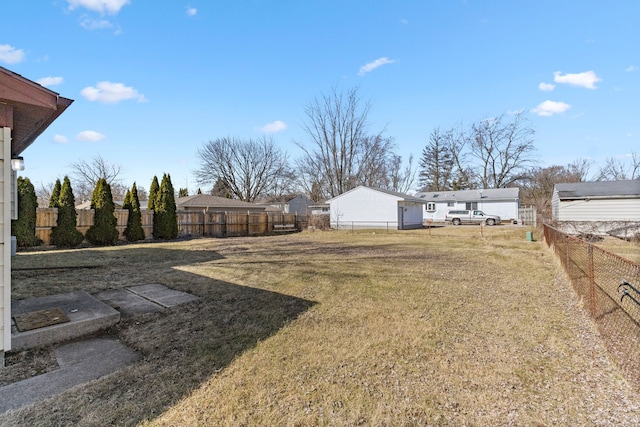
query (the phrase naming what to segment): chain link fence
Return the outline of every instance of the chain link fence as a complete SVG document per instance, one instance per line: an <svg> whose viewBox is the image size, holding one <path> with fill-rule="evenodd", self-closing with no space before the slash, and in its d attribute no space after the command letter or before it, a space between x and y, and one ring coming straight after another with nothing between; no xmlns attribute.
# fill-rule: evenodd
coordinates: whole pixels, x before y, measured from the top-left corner
<svg viewBox="0 0 640 427"><path fill-rule="evenodd" d="M635 387L640 389L640 265L599 247L581 238L566 234L544 223L543 227L545 242L554 251L578 295L593 318L611 354L621 368L625 371Z"/></svg>

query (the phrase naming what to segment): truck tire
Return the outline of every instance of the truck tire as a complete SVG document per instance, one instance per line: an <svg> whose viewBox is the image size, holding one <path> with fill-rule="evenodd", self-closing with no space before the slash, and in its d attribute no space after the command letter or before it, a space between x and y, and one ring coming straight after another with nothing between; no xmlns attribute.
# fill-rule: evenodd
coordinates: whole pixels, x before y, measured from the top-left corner
<svg viewBox="0 0 640 427"><path fill-rule="evenodd" d="M493 218L489 218L489 220L488 218L486 222L487 224L487 225L491 226L495 225L495 220Z"/></svg>
<svg viewBox="0 0 640 427"><path fill-rule="evenodd" d="M459 218L455 218L452 220L452 224L456 226L457 226L461 224L461 220Z"/></svg>

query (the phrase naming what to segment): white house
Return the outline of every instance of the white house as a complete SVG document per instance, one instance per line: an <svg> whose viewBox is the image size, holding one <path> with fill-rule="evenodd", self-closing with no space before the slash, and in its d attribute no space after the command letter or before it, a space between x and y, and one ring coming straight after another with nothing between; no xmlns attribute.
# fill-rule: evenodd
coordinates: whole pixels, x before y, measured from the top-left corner
<svg viewBox="0 0 640 427"><path fill-rule="evenodd" d="M552 219L557 226L567 232L604 234L617 228L640 222L640 180L624 180L622 181L605 181L570 183L560 183L555 185L552 197Z"/></svg>
<svg viewBox="0 0 640 427"><path fill-rule="evenodd" d="M422 228L423 220L422 212L424 203L421 199L401 193L369 187L360 186L327 201L329 205L331 227L336 229L345 228L382 228L403 230L407 229Z"/></svg>
<svg viewBox="0 0 640 427"><path fill-rule="evenodd" d="M449 210L482 210L487 214L500 216L504 220L513 221L519 218L520 199L519 188L515 187L511 188L506 188L471 190L429 192L420 192L415 195L424 202L424 219L436 222L440 222L445 220L445 216Z"/></svg>
<svg viewBox="0 0 640 427"><path fill-rule="evenodd" d="M24 168L21 155L73 101L62 97L59 94L0 66L0 195L0 255L0 367L4 366L4 353L11 349L11 228L11 219L17 219L16 171Z"/></svg>

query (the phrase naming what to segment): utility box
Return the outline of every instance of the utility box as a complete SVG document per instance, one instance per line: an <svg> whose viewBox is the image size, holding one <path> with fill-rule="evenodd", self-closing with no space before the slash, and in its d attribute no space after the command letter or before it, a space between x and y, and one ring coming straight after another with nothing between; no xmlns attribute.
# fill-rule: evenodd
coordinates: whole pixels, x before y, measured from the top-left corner
<svg viewBox="0 0 640 427"><path fill-rule="evenodd" d="M526 240L532 242L533 240L533 232L531 231L527 231L526 234Z"/></svg>

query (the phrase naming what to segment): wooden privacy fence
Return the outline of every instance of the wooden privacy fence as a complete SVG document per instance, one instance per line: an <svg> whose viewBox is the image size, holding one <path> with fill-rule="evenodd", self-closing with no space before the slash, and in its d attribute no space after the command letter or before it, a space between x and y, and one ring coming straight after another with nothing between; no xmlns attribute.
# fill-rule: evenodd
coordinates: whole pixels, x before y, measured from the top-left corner
<svg viewBox="0 0 640 427"><path fill-rule="evenodd" d="M36 238L42 240L45 245L49 245L51 240L51 229L57 225L57 220L58 212L57 208L38 208L36 212ZM93 224L94 218L94 209L76 209L77 216L76 221L76 228L84 235ZM117 222L116 227L119 233L119 239L124 240L124 232L126 228L128 219L128 209L116 209L114 212ZM142 211L142 226L145 233L145 238L149 239L152 238L153 224L153 211Z"/></svg>
<svg viewBox="0 0 640 427"><path fill-rule="evenodd" d="M223 237L248 236L274 234L285 232L301 231L307 224L307 217L302 215L267 212L252 213L230 212L179 211L177 213L179 237Z"/></svg>
<svg viewBox="0 0 640 427"><path fill-rule="evenodd" d="M302 215L266 212L256 213L222 212L185 211L176 211L178 226L178 237L225 237L263 235L297 231L303 230L307 223L307 217ZM58 208L38 208L36 218L36 237L41 240L45 245L49 245L51 240L51 229L57 225ZM77 210L76 228L84 235L93 224L94 216L94 210ZM116 209L114 213L117 220L117 229L121 240L125 239L124 234L128 218L128 209ZM146 239L153 239L153 211L142 211L142 225Z"/></svg>

